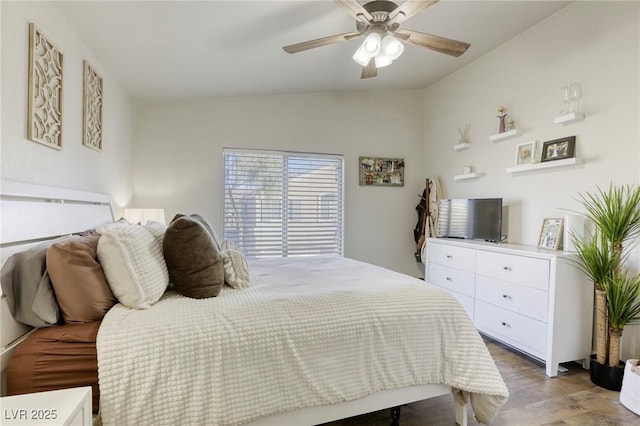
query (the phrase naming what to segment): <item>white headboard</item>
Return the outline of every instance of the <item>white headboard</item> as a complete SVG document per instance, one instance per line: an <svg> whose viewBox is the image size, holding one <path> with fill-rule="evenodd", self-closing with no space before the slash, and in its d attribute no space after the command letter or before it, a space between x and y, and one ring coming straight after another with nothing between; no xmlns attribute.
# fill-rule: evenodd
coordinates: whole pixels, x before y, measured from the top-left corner
<svg viewBox="0 0 640 426"><path fill-rule="evenodd" d="M0 180L0 265L12 254L44 241L60 236L84 231L114 220L113 210L108 196L103 194L66 189L5 180ZM1 371L6 368L10 355L18 344L26 337L30 328L15 321L9 312L5 297L0 293L0 345Z"/></svg>

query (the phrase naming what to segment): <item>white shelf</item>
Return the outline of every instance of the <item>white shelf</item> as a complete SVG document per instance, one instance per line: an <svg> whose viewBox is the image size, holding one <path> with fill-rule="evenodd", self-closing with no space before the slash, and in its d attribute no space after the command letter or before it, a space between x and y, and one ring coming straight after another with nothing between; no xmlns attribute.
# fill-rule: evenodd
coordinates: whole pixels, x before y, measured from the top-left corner
<svg viewBox="0 0 640 426"><path fill-rule="evenodd" d="M518 133L517 129L512 129L512 130L496 134L489 137L489 141L494 142L495 142L507 139L516 136Z"/></svg>
<svg viewBox="0 0 640 426"><path fill-rule="evenodd" d="M470 148L471 144L467 142L463 143L460 143L456 145L454 145L454 150L458 151L463 150Z"/></svg>
<svg viewBox="0 0 640 426"><path fill-rule="evenodd" d="M580 121L584 119L585 117L586 116L582 113L578 113L574 112L572 113L571 113L556 117L554 120L555 125L556 124L561 124L568 123L576 121Z"/></svg>
<svg viewBox="0 0 640 426"><path fill-rule="evenodd" d="M561 167L568 166L576 165L584 163L584 160L580 158L567 158L569 159L558 160L529 164L524 164L505 169L507 173L515 173L524 172L542 169Z"/></svg>
<svg viewBox="0 0 640 426"><path fill-rule="evenodd" d="M466 174L458 175L454 176L455 181L456 180L460 180L473 179L478 178L484 175L484 173L470 173Z"/></svg>

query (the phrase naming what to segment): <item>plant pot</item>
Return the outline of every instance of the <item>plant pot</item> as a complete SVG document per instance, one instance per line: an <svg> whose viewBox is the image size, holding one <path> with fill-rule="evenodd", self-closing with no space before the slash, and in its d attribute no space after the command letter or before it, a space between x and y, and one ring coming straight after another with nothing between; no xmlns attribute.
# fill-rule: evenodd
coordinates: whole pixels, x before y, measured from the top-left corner
<svg viewBox="0 0 640 426"><path fill-rule="evenodd" d="M596 355L594 353L590 358L590 376L592 383L603 388L614 391L619 391L621 390L624 373L625 364L620 360L617 367L610 367L608 364L606 365L599 364L596 359Z"/></svg>

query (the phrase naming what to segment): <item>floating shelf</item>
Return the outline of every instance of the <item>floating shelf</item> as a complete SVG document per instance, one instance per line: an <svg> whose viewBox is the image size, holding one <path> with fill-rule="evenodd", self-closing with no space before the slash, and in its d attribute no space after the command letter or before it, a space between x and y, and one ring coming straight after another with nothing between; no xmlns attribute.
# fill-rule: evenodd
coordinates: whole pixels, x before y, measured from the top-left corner
<svg viewBox="0 0 640 426"><path fill-rule="evenodd" d="M556 124L561 124L568 123L576 121L580 121L584 119L585 117L584 113L578 113L574 112L572 113L571 113L556 117L554 120L555 125Z"/></svg>
<svg viewBox="0 0 640 426"><path fill-rule="evenodd" d="M529 164L524 164L505 169L507 173L515 173L531 171L535 170L551 168L569 166L583 164L584 160L580 158L567 158L569 159L558 160Z"/></svg>
<svg viewBox="0 0 640 426"><path fill-rule="evenodd" d="M454 150L458 151L463 150L470 148L471 144L467 142L463 143L460 143L456 145L454 145Z"/></svg>
<svg viewBox="0 0 640 426"><path fill-rule="evenodd" d="M473 179L478 178L484 175L484 173L470 173L466 174L458 175L454 176L454 180L460 180Z"/></svg>
<svg viewBox="0 0 640 426"><path fill-rule="evenodd" d="M512 130L496 134L489 137L489 141L495 142L507 139L515 136L519 133L517 129L512 129Z"/></svg>

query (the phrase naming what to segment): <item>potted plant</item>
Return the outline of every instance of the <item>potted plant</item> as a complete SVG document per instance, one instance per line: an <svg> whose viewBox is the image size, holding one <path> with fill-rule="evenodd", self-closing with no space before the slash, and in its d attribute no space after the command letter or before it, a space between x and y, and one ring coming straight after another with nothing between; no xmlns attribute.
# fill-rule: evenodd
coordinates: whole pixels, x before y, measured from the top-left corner
<svg viewBox="0 0 640 426"><path fill-rule="evenodd" d="M620 360L620 339L624 327L640 321L640 274L630 278L626 272L621 272L614 275L607 283L606 288L607 309L609 326L609 338L610 342L609 353L609 366L611 366L611 360Z"/></svg>
<svg viewBox="0 0 640 426"><path fill-rule="evenodd" d="M611 256L607 243L601 236L597 234L587 240L572 235L572 239L577 253L577 266L594 282L595 302L595 315L596 359L598 363L603 365L607 364L608 348L608 327L607 322L606 285L617 265L613 256Z"/></svg>
<svg viewBox="0 0 640 426"><path fill-rule="evenodd" d="M628 186L620 187L611 184L606 192L598 188L597 193L581 195L579 200L585 209L584 215L594 224L595 232L592 237L584 239L571 235L576 248L578 266L593 280L595 289L596 329L596 355L591 358L591 379L597 385L613 390L620 390L625 365L620 360L620 336L625 326L640 319L640 275L630 279L627 273L622 270L625 258L624 245L637 237L640 233L640 188Z"/></svg>

